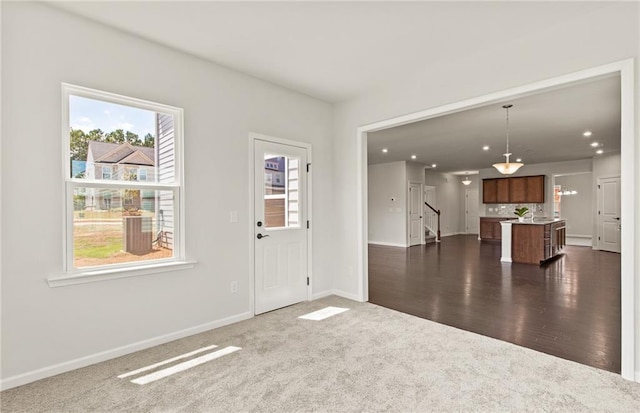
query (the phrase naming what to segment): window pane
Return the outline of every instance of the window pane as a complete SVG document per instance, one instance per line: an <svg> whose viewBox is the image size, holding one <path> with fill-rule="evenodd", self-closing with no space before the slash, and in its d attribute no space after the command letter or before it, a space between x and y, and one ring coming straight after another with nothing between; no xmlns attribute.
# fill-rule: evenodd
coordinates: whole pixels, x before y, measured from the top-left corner
<svg viewBox="0 0 640 413"><path fill-rule="evenodd" d="M300 160L297 158L267 154L265 157L265 187L264 191L265 227L270 228L295 227L300 227L299 216L299 201L298 196L299 188L299 168Z"/></svg>
<svg viewBox="0 0 640 413"><path fill-rule="evenodd" d="M173 192L142 189L110 189L87 187L80 187L74 189L73 202L73 259L75 268L80 268L140 261L173 258L174 254L173 225L174 213Z"/></svg>
<svg viewBox="0 0 640 413"><path fill-rule="evenodd" d="M84 179L140 181L168 183L173 183L175 179L174 117L170 114L156 112L94 99L71 95L69 101L70 146L71 178Z"/></svg>

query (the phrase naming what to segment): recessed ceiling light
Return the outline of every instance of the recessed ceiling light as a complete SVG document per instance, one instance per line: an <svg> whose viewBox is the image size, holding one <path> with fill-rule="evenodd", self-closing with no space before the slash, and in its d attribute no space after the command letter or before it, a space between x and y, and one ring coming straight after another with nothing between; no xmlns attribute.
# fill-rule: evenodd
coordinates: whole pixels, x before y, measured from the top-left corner
<svg viewBox="0 0 640 413"><path fill-rule="evenodd" d="M431 168L436 168L437 165L435 164L430 165L433 167Z"/></svg>
<svg viewBox="0 0 640 413"><path fill-rule="evenodd" d="M487 145L486 145L481 148L485 151L487 151L491 148Z"/></svg>
<svg viewBox="0 0 640 413"><path fill-rule="evenodd" d="M592 135L592 132L590 131L585 131L583 134L584 137L588 137Z"/></svg>
<svg viewBox="0 0 640 413"><path fill-rule="evenodd" d="M388 151L388 149L387 148L383 148L382 151L383 153L387 153Z"/></svg>
<svg viewBox="0 0 640 413"><path fill-rule="evenodd" d="M418 157L415 155L411 155L411 159L415 159Z"/></svg>
<svg viewBox="0 0 640 413"><path fill-rule="evenodd" d="M522 162L522 158L518 158L517 157L516 162Z"/></svg>
<svg viewBox="0 0 640 413"><path fill-rule="evenodd" d="M602 154L603 152L603 150L601 149L599 149L595 152L598 154Z"/></svg>
<svg viewBox="0 0 640 413"><path fill-rule="evenodd" d="M597 142L592 142L590 145L593 147L598 147L599 145L599 143Z"/></svg>

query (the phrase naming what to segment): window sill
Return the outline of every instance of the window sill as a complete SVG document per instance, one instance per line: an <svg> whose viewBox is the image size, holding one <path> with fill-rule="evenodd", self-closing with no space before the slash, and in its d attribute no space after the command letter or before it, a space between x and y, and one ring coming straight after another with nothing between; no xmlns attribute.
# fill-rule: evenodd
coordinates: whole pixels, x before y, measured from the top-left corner
<svg viewBox="0 0 640 413"><path fill-rule="evenodd" d="M66 275L50 277L46 280L50 288L95 282L153 274L187 269L195 267L196 261L174 261L165 263L157 263L146 265L141 265L134 268L100 269L80 273L71 275Z"/></svg>

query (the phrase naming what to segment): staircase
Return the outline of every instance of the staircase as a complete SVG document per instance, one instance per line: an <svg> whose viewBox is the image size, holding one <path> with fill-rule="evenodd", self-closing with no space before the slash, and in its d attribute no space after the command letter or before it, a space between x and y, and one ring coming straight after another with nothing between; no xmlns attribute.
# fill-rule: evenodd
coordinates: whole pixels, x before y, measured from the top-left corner
<svg viewBox="0 0 640 413"><path fill-rule="evenodd" d="M428 243L436 242L440 242L440 217L441 211L438 209L436 209L428 203L424 201L425 207L424 213L425 219L425 242Z"/></svg>
<svg viewBox="0 0 640 413"><path fill-rule="evenodd" d="M437 240L435 239L437 238L435 234L434 234L427 228L425 228L425 243L428 244L433 243L435 244Z"/></svg>

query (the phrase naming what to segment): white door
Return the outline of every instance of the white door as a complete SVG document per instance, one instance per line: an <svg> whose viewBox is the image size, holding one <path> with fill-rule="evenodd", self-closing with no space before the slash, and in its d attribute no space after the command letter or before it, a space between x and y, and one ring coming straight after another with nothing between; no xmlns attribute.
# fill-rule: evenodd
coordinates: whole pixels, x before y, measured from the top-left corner
<svg viewBox="0 0 640 413"><path fill-rule="evenodd" d="M259 140L254 140L255 194L254 240L255 250L255 313L259 314L299 302L307 300L307 237L306 190L307 186L306 149L304 148Z"/></svg>
<svg viewBox="0 0 640 413"><path fill-rule="evenodd" d="M621 222L620 217L621 213L620 206L620 177L612 178L599 178L597 191L598 201L598 235L599 239L598 243L599 249L619 253L621 250Z"/></svg>
<svg viewBox="0 0 640 413"><path fill-rule="evenodd" d="M422 237L424 233L422 215L423 210L422 195L422 183L418 182L409 182L409 209L408 213L409 231L409 246L420 245L422 242Z"/></svg>
<svg viewBox="0 0 640 413"><path fill-rule="evenodd" d="M466 203L465 207L466 215L466 234L479 234L479 193L478 189L467 189L466 192Z"/></svg>

